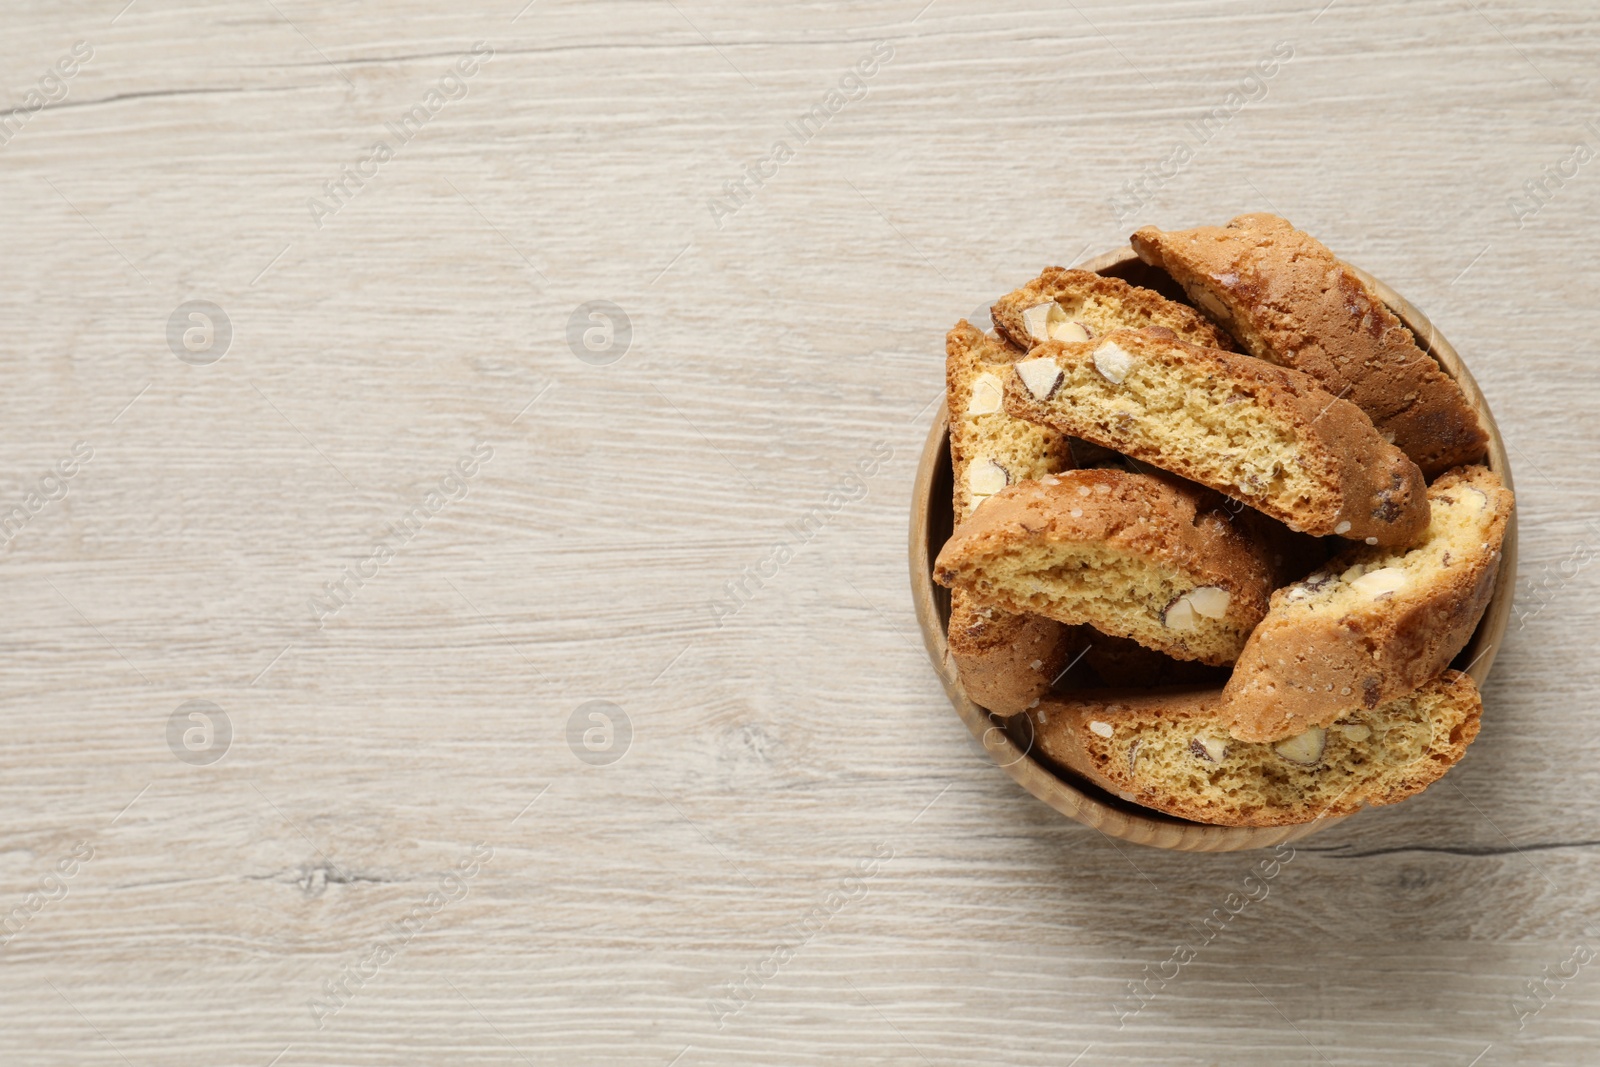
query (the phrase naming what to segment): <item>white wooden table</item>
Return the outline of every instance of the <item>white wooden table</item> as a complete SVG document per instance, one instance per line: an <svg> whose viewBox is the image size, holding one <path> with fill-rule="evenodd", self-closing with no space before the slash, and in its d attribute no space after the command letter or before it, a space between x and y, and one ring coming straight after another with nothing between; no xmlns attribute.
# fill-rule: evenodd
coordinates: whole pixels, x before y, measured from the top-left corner
<svg viewBox="0 0 1600 1067"><path fill-rule="evenodd" d="M1592 663L1600 641L1595 212L1600 206L1600 13L1585 3L1073 3L894 0L753 7L686 0L352 4L32 0L0 12L5 100L23 108L5 133L0 429L4 658L0 678L0 1060L7 1064L1367 1064L1595 1064L1599 1056L1600 946L1600 753ZM1484 731L1463 765L1420 799L1363 815L1304 843L1248 907L1233 898L1260 855L1180 855L1121 846L1054 815L991 766L947 706L916 637L903 556L910 473L942 379L943 331L1039 269L1116 246L1135 225L1219 222L1245 210L1279 210L1416 301L1465 354L1512 444L1521 499L1522 610L1487 686Z"/></svg>

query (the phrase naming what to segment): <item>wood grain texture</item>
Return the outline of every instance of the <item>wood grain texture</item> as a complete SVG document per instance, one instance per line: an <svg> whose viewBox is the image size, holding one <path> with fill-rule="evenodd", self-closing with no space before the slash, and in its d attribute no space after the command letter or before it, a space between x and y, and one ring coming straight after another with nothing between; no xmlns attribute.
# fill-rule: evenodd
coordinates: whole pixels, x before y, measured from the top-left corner
<svg viewBox="0 0 1600 1067"><path fill-rule="evenodd" d="M6 241L0 300L0 515L85 442L93 457L4 543L0 716L0 921L24 909L0 952L0 1060L8 1064L1066 1064L1586 1064L1600 1039L1600 962L1583 968L1519 1026L1514 997L1600 938L1600 742L1592 725L1600 622L1595 239L1600 178L1585 164L1519 221L1507 202L1595 135L1600 12L1579 3L972 3L958 0L746 6L636 1L435 4L26 2L0 10L4 101L15 105L81 39L94 57L1 147ZM1492 405L1518 474L1521 569L1517 607L1487 690L1483 733L1462 765L1426 795L1303 841L1259 901L1212 925L1257 858L1139 851L1062 819L1006 780L955 719L919 644L903 555L914 462L941 389L943 331L1047 265L1120 244L1137 224L1188 225L1276 209L1416 302L1460 350ZM357 165L479 40L495 54L319 228L307 202ZM494 452L320 628L308 602L418 506L477 444ZM733 213L710 206L883 40L893 55ZM222 306L234 330L226 356L202 367L175 358L167 321L189 299ZM221 761L190 766L168 749L168 719L187 700L213 701L233 726ZM626 756L604 767L577 758L568 722L591 699L618 704L632 725ZM596 299L620 304L632 325L626 354L602 367L574 355L568 320ZM1282 41L1294 54L1170 176L1173 145ZM494 853L435 910L429 897L481 842ZM353 992L320 1027L309 1004L340 980ZM375 971L367 961L420 906L406 943ZM1111 201L1143 176L1149 199L1122 221ZM714 1002L747 977L748 1004L718 1021Z"/></svg>

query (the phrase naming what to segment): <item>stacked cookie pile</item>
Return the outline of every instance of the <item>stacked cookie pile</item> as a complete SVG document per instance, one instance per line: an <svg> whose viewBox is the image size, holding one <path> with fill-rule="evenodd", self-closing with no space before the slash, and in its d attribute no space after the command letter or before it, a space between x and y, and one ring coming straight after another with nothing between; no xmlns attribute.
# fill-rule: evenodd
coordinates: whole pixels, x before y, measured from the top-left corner
<svg viewBox="0 0 1600 1067"><path fill-rule="evenodd" d="M1202 823L1266 827L1304 822L1414 796L1458 761L1477 733L1482 704L1471 677L1447 667L1473 634L1493 590L1513 495L1482 462L1488 437L1460 389L1362 280L1315 239L1272 215L1243 215L1224 226L1132 235L1139 258L1170 276L1189 304L1108 276L1054 268L994 304L992 332L961 322L946 337L955 532L936 560L934 578L951 589L949 653L967 691L1034 752L1128 801Z"/></svg>

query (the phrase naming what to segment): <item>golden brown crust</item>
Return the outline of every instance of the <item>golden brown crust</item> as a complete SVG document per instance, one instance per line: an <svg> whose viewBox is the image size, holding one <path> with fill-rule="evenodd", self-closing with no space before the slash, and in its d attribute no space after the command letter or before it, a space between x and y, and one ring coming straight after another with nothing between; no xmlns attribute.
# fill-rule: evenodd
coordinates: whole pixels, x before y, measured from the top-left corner
<svg viewBox="0 0 1600 1067"><path fill-rule="evenodd" d="M1329 730L1324 748L1311 765L1285 760L1272 745L1223 740L1227 734L1218 691L1191 688L1148 691L1099 691L1046 700L1028 714L1028 726L1013 729L1014 734L1031 732L1034 751L1124 800L1180 818L1216 825L1261 826L1289 825L1350 814L1364 806L1394 803L1422 791L1460 760L1478 732L1482 702L1469 675L1448 670L1413 693L1354 716L1347 725Z"/></svg>
<svg viewBox="0 0 1600 1067"><path fill-rule="evenodd" d="M1040 614L1068 624L1089 624L1104 633L1133 638L1177 658L1229 664L1265 611L1273 575L1265 548L1231 523L1219 495L1170 477L1113 470L1079 470L1009 486L991 498L954 532L936 560L934 578L942 584L969 591L978 601L1014 612ZM1076 580L1083 581L1125 573L1144 582L1150 597L1116 599L1094 585L1051 591L1031 577L1003 583L991 576L996 561L1026 566L1054 552L1075 555ZM1179 596L1207 587L1226 591L1222 617L1185 618L1195 629L1172 629L1165 614Z"/></svg>
<svg viewBox="0 0 1600 1067"><path fill-rule="evenodd" d="M1006 376L1005 405L1009 413L1085 439L1225 493L1307 534L1376 540L1381 545L1407 544L1428 526L1425 486L1420 470L1399 450L1382 439L1359 408L1322 390L1310 376L1247 356L1198 347L1151 331L1118 330L1088 343L1049 342L1038 346ZM1139 381L1153 381L1166 388L1190 378L1228 401L1210 402L1194 388L1188 398L1213 424L1225 443L1184 454L1188 439L1178 439L1166 397L1147 398ZM1237 456L1250 456L1244 417L1257 418L1293 443L1293 454L1276 459L1278 473L1268 479L1246 471ZM1047 358L1066 374L1044 398L1035 395L1020 374ZM1117 383L1109 382L1096 361L1109 345L1132 356L1134 371ZM1308 477L1314 484L1311 494L1284 501L1276 479ZM1099 414L1089 400L1117 409L1116 417Z"/></svg>
<svg viewBox="0 0 1600 1067"><path fill-rule="evenodd" d="M1043 339L1031 336L1024 321L1023 310L1052 300L1061 306L1067 319L1081 322L1097 335L1118 328L1163 327L1186 341L1229 351L1234 347L1230 339L1191 307L1172 301L1153 291L1132 285L1122 280L1085 271L1048 267L1039 277L995 302L991 311L997 332L1010 343L1026 351Z"/></svg>
<svg viewBox="0 0 1600 1067"><path fill-rule="evenodd" d="M955 523L963 521L977 504L968 479L972 464L991 459L1005 470L1008 484L1073 467L1071 451L1065 436L1048 428L1012 417L999 407L1000 395L993 396L994 410L977 413L972 408L990 408L987 398L1013 362L1026 354L998 338L990 337L963 319L946 336L947 403L949 415ZM985 393L976 406L973 402L974 386L981 382Z"/></svg>
<svg viewBox="0 0 1600 1067"><path fill-rule="evenodd" d="M1409 553L1355 548L1334 557L1316 575L1273 593L1271 610L1251 636L1225 689L1223 710L1234 736L1247 741L1274 741L1331 723L1352 708L1370 708L1410 691L1443 669L1468 642L1492 596L1504 534L1514 506L1511 494L1486 467L1469 466L1445 473L1428 490L1435 518L1427 539ZM1370 574L1368 591L1348 585Z"/></svg>
<svg viewBox="0 0 1600 1067"><path fill-rule="evenodd" d="M1031 614L1016 614L980 605L966 591L952 591L947 648L968 696L976 703L999 716L1012 715L1035 705L1084 644L1077 628Z"/></svg>
<svg viewBox="0 0 1600 1067"><path fill-rule="evenodd" d="M1410 332L1370 289L1322 244L1275 215L1253 214L1236 217L1225 226L1166 232L1147 226L1132 234L1131 243L1143 261L1167 271L1202 309L1227 328L1252 355L1309 374L1330 392L1347 398L1369 416L1378 429L1431 477L1448 468L1483 458L1488 437L1460 388L1417 343Z"/></svg>

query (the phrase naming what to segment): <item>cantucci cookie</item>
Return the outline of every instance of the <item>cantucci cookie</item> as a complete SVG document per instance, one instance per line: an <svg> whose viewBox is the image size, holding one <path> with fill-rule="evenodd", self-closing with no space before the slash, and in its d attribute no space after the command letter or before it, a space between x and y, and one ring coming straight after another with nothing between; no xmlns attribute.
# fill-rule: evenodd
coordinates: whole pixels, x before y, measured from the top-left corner
<svg viewBox="0 0 1600 1067"><path fill-rule="evenodd" d="M1422 472L1398 449L1384 440L1359 408L1322 390L1309 376L1252 357L1190 345L1158 330L1116 330L1092 342L1045 342L1016 364L1006 382L1005 407L1011 414L1099 444L1225 493L1305 534L1341 536L1387 546L1413 543L1428 525L1428 508Z"/></svg>
<svg viewBox="0 0 1600 1067"><path fill-rule="evenodd" d="M1252 355L1310 374L1328 391L1346 398L1367 414L1380 432L1416 462L1427 476L1483 457L1488 437L1461 390L1374 292L1317 240L1273 214L1253 214L1236 217L1225 226L1166 232L1147 226L1131 236L1132 247L1145 262L1165 270Z"/></svg>
<svg viewBox="0 0 1600 1067"><path fill-rule="evenodd" d="M952 607L948 629L948 650L968 697L993 713L1004 716L1014 714L1035 705L1083 648L1081 628L1031 614L1018 614L979 604L970 594L960 590L952 592Z"/></svg>
<svg viewBox="0 0 1600 1067"><path fill-rule="evenodd" d="M1233 346L1228 337L1190 307L1172 301L1151 290L1086 271L1050 267L1025 286L1001 298L991 310L997 333L1024 350L1048 340L1086 340L1118 328L1165 327L1182 339L1210 347L1230 350Z"/></svg>
<svg viewBox="0 0 1600 1067"><path fill-rule="evenodd" d="M1221 496L1169 477L1112 470L1080 470L1013 485L994 495L956 530L935 561L934 580L1008 611L1035 614L1131 639L1177 658L1221 665L1232 663L1266 609L1273 573L1264 547L1230 523Z"/></svg>
<svg viewBox="0 0 1600 1067"><path fill-rule="evenodd" d="M1090 692L1046 700L1009 726L1012 735L1032 742L1032 750L1127 801L1177 817L1210 824L1244 826L1288 825L1349 814L1365 806L1393 803L1419 793L1459 761L1479 730L1482 701L1469 675L1448 670L1416 690L1370 708L1354 709L1326 728L1317 727L1275 745L1230 739L1218 692L1191 689L1135 692Z"/></svg>
<svg viewBox="0 0 1600 1067"><path fill-rule="evenodd" d="M1026 353L986 334L964 320L946 335L947 404L949 413L955 523L963 522L980 502L1009 484L1072 467L1072 456L1065 436L1044 426L1010 416L1003 408L1003 381L1012 364Z"/></svg>
<svg viewBox="0 0 1600 1067"><path fill-rule="evenodd" d="M1272 741L1329 723L1354 708L1368 709L1410 690L1445 667L1470 638L1492 594L1514 496L1487 467L1467 466L1445 473L1428 489L1432 518L1424 539L1410 550L1348 549L1306 578L1273 594L1270 612L1252 634L1225 689L1224 710L1234 736L1249 741Z"/></svg>
<svg viewBox="0 0 1600 1067"><path fill-rule="evenodd" d="M984 500L1009 483L1070 468L1073 464L1067 439L1053 430L1009 416L1002 408L1002 375L1024 352L962 320L946 337L947 402L949 415L955 521L958 525ZM1071 628L1053 620L1012 613L976 602L967 593L953 592L947 634L949 655L973 701L1001 715L1025 709L1046 692L1073 650Z"/></svg>

